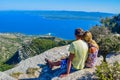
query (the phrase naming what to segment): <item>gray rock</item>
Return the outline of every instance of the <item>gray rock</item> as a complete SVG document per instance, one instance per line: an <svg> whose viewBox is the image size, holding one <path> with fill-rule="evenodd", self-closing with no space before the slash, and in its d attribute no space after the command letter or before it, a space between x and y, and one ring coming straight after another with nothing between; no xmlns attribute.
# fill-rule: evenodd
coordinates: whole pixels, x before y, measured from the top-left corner
<svg viewBox="0 0 120 80"><path fill-rule="evenodd" d="M120 52L116 53L111 53L106 56L106 61L111 64L117 61L120 63Z"/></svg>
<svg viewBox="0 0 120 80"><path fill-rule="evenodd" d="M53 61L60 59L60 58L68 56L68 46L64 46L62 47L56 47L47 51L46 51L43 53L39 55L35 56L31 58L29 58L20 62L16 67L11 69L7 71L4 72L8 74L9 74L13 72L24 72L24 74L29 67L39 68L39 66L37 65L42 64L46 64L45 59L46 58L48 58L50 60L55 60Z"/></svg>
<svg viewBox="0 0 120 80"><path fill-rule="evenodd" d="M87 79L92 80L93 76L94 76L93 73L94 71L95 73L95 67L93 68L85 69L77 71L72 73L66 77L61 79L62 78L57 77L62 73L66 71L64 69L62 70L58 67L56 67L52 70L50 70L46 64L45 59L46 58L47 58L52 61L56 61L60 59L61 58L66 58L69 54L68 50L69 46L68 44L67 46L57 47L54 48L44 52L44 53L41 54L31 58L25 59L27 60L22 61L14 68L7 71L5 71L5 73L10 74L14 72L19 72L26 73L26 71L29 67L38 68L39 68L38 74L39 73L37 77L29 79L28 76L24 75L26 74L20 76L19 79L24 80L32 80L30 79L35 80L85 80ZM100 65L101 64L101 60L103 60L103 57L99 57L97 60L97 61L96 65Z"/></svg>
<svg viewBox="0 0 120 80"><path fill-rule="evenodd" d="M15 79L10 76L9 76L6 74L2 72L0 72L0 80L17 80Z"/></svg>

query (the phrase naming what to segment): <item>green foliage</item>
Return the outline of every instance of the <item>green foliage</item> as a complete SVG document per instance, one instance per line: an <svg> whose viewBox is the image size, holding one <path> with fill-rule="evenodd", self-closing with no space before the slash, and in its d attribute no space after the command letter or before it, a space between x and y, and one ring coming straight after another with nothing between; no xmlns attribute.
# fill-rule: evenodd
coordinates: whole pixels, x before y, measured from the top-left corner
<svg viewBox="0 0 120 80"><path fill-rule="evenodd" d="M0 34L0 62L2 62L2 63L7 61L5 60L7 60L12 56L13 56L16 51L18 50L21 45L26 43L30 41L35 37L31 36L26 36L21 34L17 34L3 33L4 34Z"/></svg>
<svg viewBox="0 0 120 80"><path fill-rule="evenodd" d="M109 64L105 62L101 62L103 63L99 66L96 66L96 72L95 73L98 78L98 80L119 80L120 78L120 64L117 62L113 63L113 65L109 65Z"/></svg>
<svg viewBox="0 0 120 80"><path fill-rule="evenodd" d="M119 15L112 17L114 18L109 18L101 19L101 21L102 25L106 27L114 33L116 32L120 34L120 13Z"/></svg>
<svg viewBox="0 0 120 80"><path fill-rule="evenodd" d="M13 65L9 65L1 63L0 64L0 71L3 71L13 68Z"/></svg>
<svg viewBox="0 0 120 80"><path fill-rule="evenodd" d="M71 43L73 41L69 40L58 40L54 39L56 40L52 39L45 39L41 38L43 39L39 38L35 38L37 39L33 39L30 44L25 45L24 43L23 46L23 53L25 53L30 57L41 54L43 52L54 47L61 46L63 46Z"/></svg>
<svg viewBox="0 0 120 80"><path fill-rule="evenodd" d="M120 42L118 38L119 37L117 37L113 35L108 35L106 36L107 35L103 36L99 42L100 47L100 51L104 53L113 52L115 52L120 51Z"/></svg>
<svg viewBox="0 0 120 80"><path fill-rule="evenodd" d="M103 35L108 35L112 33L105 27L103 26L95 26L93 27L89 30L92 34L93 35L93 39L98 42L99 42L101 38Z"/></svg>
<svg viewBox="0 0 120 80"><path fill-rule="evenodd" d="M31 49L32 47L32 51L33 50L37 53L35 54L39 54L47 50L56 46L57 46L56 42L48 39L42 39L36 38L38 39L33 39L30 45L29 46Z"/></svg>
<svg viewBox="0 0 120 80"><path fill-rule="evenodd" d="M57 44L61 46L68 44L67 43L66 41L65 41L61 41Z"/></svg>
<svg viewBox="0 0 120 80"><path fill-rule="evenodd" d="M98 44L99 46L99 54L103 55L104 59L105 62L106 55L110 52L115 52L120 51L120 36L116 36L116 35L111 33L106 27L102 26L94 26L96 27L92 27L90 30L91 34L92 32L93 38Z"/></svg>
<svg viewBox="0 0 120 80"><path fill-rule="evenodd" d="M74 41L71 40L62 40L58 42L58 46L62 46L70 44Z"/></svg>
<svg viewBox="0 0 120 80"><path fill-rule="evenodd" d="M23 53L25 53L29 56L27 57L30 57L40 54L45 51L56 46L57 46L56 42L52 40L48 39L47 39L35 38L37 39L33 39L30 44L25 44L27 45L23 44L22 48L23 46Z"/></svg>

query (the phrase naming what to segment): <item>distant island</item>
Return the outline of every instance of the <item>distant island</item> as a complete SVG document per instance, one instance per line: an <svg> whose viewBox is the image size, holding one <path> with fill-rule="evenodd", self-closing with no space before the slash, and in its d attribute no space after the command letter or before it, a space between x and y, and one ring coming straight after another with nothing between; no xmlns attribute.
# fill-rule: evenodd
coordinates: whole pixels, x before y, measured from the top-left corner
<svg viewBox="0 0 120 80"><path fill-rule="evenodd" d="M101 18L110 17L111 17L116 14L109 13L93 12L74 11L73 11L0 11L0 32L5 33L3 32L16 33L21 33L25 34L34 35L45 34L50 33L54 36L59 37L65 39L74 39L73 32L74 34L73 30L78 27L83 29L86 30L90 29L92 26L96 25L100 25L100 22L99 22ZM68 30L70 31L66 33L66 30ZM72 35L73 36L68 36L68 35ZM67 34L64 34L65 33Z"/></svg>
<svg viewBox="0 0 120 80"><path fill-rule="evenodd" d="M24 11L0 11L0 15L3 14L8 13L15 14L19 14L17 13L22 14L27 14L28 16L28 14L32 16L38 15L42 17L42 18L49 19L64 19L79 20L99 20L101 18L110 17L116 14L111 13L99 12L92 12L78 11L57 11L47 10L33 11L26 11L22 10Z"/></svg>

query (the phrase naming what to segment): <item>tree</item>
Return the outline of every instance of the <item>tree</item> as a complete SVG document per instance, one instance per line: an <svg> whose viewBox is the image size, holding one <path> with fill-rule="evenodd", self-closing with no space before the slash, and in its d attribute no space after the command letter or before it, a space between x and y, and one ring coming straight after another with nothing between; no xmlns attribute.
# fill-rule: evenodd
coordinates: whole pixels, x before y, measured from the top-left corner
<svg viewBox="0 0 120 80"><path fill-rule="evenodd" d="M112 17L114 18L109 18L101 19L101 24L106 27L112 32L115 33L119 33L120 35L120 13L119 15Z"/></svg>

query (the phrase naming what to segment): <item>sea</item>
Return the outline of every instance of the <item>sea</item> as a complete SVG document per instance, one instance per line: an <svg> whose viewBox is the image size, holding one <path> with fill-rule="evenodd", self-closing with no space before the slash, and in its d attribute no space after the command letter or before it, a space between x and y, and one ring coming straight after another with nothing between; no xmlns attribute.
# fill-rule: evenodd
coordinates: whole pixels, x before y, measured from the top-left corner
<svg viewBox="0 0 120 80"><path fill-rule="evenodd" d="M41 14L35 14L32 12L23 12L25 11L21 12L20 11L18 12L14 12L10 11L6 12L5 11L1 11L0 14L0 33L20 33L28 35L48 35L46 34L53 36L63 39L68 40L73 40L74 38L74 31L76 28L80 28L86 31L90 29L92 27L96 25L99 25L100 23L100 19L95 20L93 19L76 19L62 18L64 19L58 18L48 18L44 17L47 15L43 16L39 15ZM52 16L54 16L53 14Z"/></svg>

